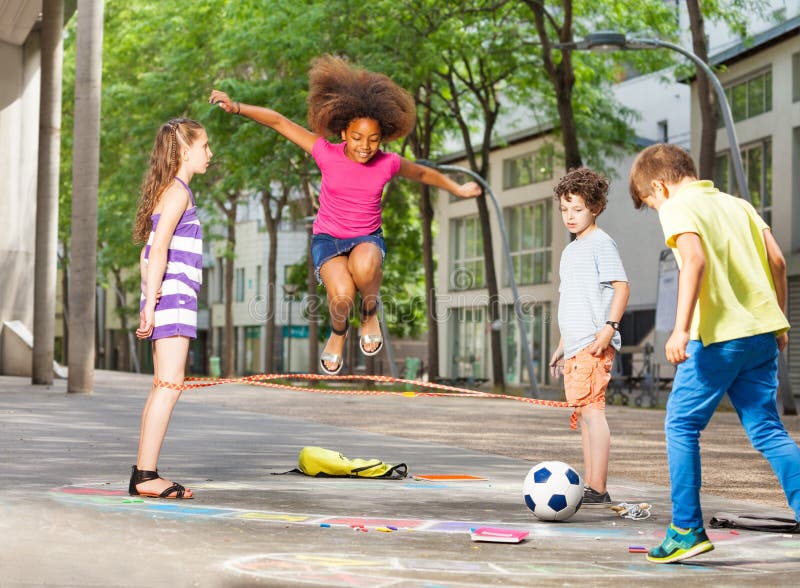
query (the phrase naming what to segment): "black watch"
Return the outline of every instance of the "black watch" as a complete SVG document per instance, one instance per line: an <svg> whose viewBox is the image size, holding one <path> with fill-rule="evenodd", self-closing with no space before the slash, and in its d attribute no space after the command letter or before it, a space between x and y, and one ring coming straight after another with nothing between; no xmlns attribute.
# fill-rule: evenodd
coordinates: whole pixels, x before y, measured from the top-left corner
<svg viewBox="0 0 800 588"><path fill-rule="evenodd" d="M606 321L606 323L604 324L610 325L615 331L619 331L620 323L615 321Z"/></svg>

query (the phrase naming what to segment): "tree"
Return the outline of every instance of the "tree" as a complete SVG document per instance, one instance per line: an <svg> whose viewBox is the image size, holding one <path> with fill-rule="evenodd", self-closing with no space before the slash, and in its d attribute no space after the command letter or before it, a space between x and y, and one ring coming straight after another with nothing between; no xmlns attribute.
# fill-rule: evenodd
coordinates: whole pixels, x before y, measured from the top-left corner
<svg viewBox="0 0 800 588"><path fill-rule="evenodd" d="M95 261L97 226L97 191L99 171L100 123L103 22L103 1L78 0L78 26L76 59L75 120L73 162L72 248L70 289L69 298L73 304L70 314L70 338L68 392L92 392L95 355L96 265Z"/></svg>
<svg viewBox="0 0 800 588"><path fill-rule="evenodd" d="M708 42L705 24L705 19L724 22L733 32L746 39L748 34L748 21L754 16L763 16L770 6L769 2L746 0L710 0L702 3L698 0L686 0L692 43L693 53L709 66ZM701 115L701 128L698 172L702 178L713 178L716 156L716 139L720 118L720 108L717 95L705 72L699 67L695 67L699 111Z"/></svg>
<svg viewBox="0 0 800 588"><path fill-rule="evenodd" d="M632 150L634 143L630 123L635 114L617 103L611 90L612 83L628 76L630 72L647 72L661 69L671 62L672 56L667 52L617 52L602 56L586 52L574 53L575 35L583 36L589 32L601 30L629 30L631 23L637 23L637 28L659 36L675 34L677 27L677 16L669 4L659 0L646 0L634 4L602 0L521 0L533 17L536 41L531 43L531 68L540 61L552 88L545 95L556 102L551 118L560 130L564 163L566 170L584 165L586 158L593 167L606 169L609 161L619 156L619 150Z"/></svg>
<svg viewBox="0 0 800 588"><path fill-rule="evenodd" d="M699 172L701 178L714 178L714 165L716 157L716 139L719 117L719 107L715 91L702 68L696 67L698 104L701 116L701 127L699 165ZM686 0L687 8L692 39L693 52L704 62L708 64L708 47L703 16L700 5L699 0Z"/></svg>
<svg viewBox="0 0 800 588"><path fill-rule="evenodd" d="M504 88L510 95L512 90L507 85L514 77L520 65L516 36L511 34L519 22L507 6L472 14L466 13L461 20L451 19L448 28L437 32L442 53L442 66L436 73L443 82L439 94L459 129L469 168L484 178L489 177L489 164L495 126L500 115ZM501 334L498 326L500 319L500 301L489 212L485 193L476 199L481 229L484 258L484 272L488 294L488 322L490 329L492 372L494 388L500 391L505 390L505 371L503 367ZM472 125L478 121L481 127L478 140L474 139Z"/></svg>

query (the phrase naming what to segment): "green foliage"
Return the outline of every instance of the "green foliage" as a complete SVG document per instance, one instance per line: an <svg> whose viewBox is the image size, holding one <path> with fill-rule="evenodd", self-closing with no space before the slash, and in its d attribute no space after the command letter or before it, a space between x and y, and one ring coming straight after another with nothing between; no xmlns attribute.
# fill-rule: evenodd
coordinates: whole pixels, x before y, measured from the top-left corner
<svg viewBox="0 0 800 588"><path fill-rule="evenodd" d="M268 106L303 125L306 117L307 72L312 59L325 52L343 55L360 65L386 74L409 90L418 101L420 126L435 159L448 132L497 140L481 134L495 122L487 118L522 104L530 105L534 123L559 126L554 91L542 68L542 51L527 2L507 0L331 0L324 2L305 0L106 0L105 14L98 240L98 276L137 264L139 251L130 238L141 183L158 126L177 115L195 118L206 126L214 156L207 175L193 179L193 188L206 218L226 222L223 214L237 198L250 193L270 193L288 185L300 199L304 182L318 183L316 166L299 148L271 131L206 103L213 87L227 91L235 100ZM601 55L585 52L572 52L576 82L572 96L581 148L589 165L603 168L608 156L632 142L629 124L634 114L620 107L612 98L611 84L634 72L654 72L670 62L669 51L632 51ZM383 296L393 298L389 320L394 334L417 333L423 324L422 293L421 234L416 185L398 179L386 193L384 217L388 249ZM543 1L550 16L548 35L556 43L565 5L573 5L573 39L599 29L616 29L639 35L669 39L676 33L675 5L658 0L644 0L636 3L611 0ZM74 94L75 22L66 28L65 45L60 240L68 251ZM713 16L754 4L744 0L703 2ZM386 146L403 154L408 149L406 143ZM302 214L302 207L294 205L292 214ZM464 115L460 129L455 114ZM305 266L299 281L305 285ZM206 231L208 239L220 238Z"/></svg>

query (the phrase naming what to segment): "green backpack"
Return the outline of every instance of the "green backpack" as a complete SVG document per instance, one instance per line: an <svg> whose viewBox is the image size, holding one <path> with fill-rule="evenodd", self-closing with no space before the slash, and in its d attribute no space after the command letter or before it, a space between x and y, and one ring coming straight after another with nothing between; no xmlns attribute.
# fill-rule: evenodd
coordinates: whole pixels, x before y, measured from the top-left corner
<svg viewBox="0 0 800 588"><path fill-rule="evenodd" d="M301 473L309 476L320 477L373 478L400 479L407 477L407 466L403 463L396 465L387 464L378 459L350 459L344 456L339 452L319 447L309 446L301 450L298 459L298 467L290 472Z"/></svg>

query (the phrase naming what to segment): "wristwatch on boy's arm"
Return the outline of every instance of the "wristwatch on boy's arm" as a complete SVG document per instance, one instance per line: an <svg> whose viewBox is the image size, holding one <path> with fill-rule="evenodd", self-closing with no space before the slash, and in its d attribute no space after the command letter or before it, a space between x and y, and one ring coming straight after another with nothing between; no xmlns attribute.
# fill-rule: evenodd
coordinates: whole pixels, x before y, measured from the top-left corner
<svg viewBox="0 0 800 588"><path fill-rule="evenodd" d="M620 323L616 321L606 321L606 323L604 324L610 325L614 330L618 332L620 327Z"/></svg>

